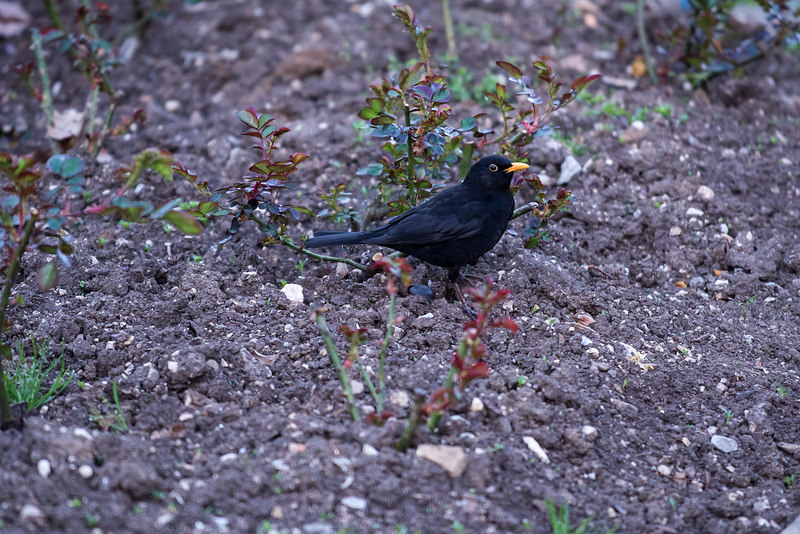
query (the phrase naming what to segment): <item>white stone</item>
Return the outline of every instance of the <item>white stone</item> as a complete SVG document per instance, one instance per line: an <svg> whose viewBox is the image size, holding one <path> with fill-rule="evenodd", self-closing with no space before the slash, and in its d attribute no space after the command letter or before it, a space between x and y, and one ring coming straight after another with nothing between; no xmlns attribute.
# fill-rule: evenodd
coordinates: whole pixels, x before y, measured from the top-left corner
<svg viewBox="0 0 800 534"><path fill-rule="evenodd" d="M700 185L696 192L696 195L705 200L711 200L715 197L714 191L709 187L704 185Z"/></svg>
<svg viewBox="0 0 800 534"><path fill-rule="evenodd" d="M25 522L36 522L36 523L44 521L45 515L39 507L35 505L31 504L25 504L22 508L19 515L20 521Z"/></svg>
<svg viewBox="0 0 800 534"><path fill-rule="evenodd" d="M341 502L345 507L356 510L363 511L366 509L367 505L366 499L358 497L353 496L349 496L342 499Z"/></svg>
<svg viewBox="0 0 800 534"><path fill-rule="evenodd" d="M697 208L691 207L687 209L686 214L687 217L700 217L704 215L704 212Z"/></svg>
<svg viewBox="0 0 800 534"><path fill-rule="evenodd" d="M78 468L78 473L83 479L87 480L92 477L94 473L93 469L90 465L84 464Z"/></svg>
<svg viewBox="0 0 800 534"><path fill-rule="evenodd" d="M471 402L470 409L471 412L480 412L484 410L484 405L483 401L479 398L474 396Z"/></svg>
<svg viewBox="0 0 800 534"><path fill-rule="evenodd" d="M360 395L365 391L365 387L364 384L358 381L353 380L352 382L351 380L351 389L354 395Z"/></svg>
<svg viewBox="0 0 800 534"><path fill-rule="evenodd" d="M566 185L572 178L582 170L582 167L575 157L569 154L565 159L561 166L561 172L559 177L557 183L560 186Z"/></svg>
<svg viewBox="0 0 800 534"><path fill-rule="evenodd" d="M362 448L362 453L366 456L374 457L379 455L377 454L379 454L377 450L372 446L368 444L364 444Z"/></svg>
<svg viewBox="0 0 800 534"><path fill-rule="evenodd" d="M39 473L42 478L47 479L51 472L51 465L48 459L40 459L37 464L37 468Z"/></svg>
<svg viewBox="0 0 800 534"><path fill-rule="evenodd" d="M523 440L528 447L543 463L547 464L551 463L546 452L535 439L531 436L524 436Z"/></svg>
<svg viewBox="0 0 800 534"><path fill-rule="evenodd" d="M302 303L304 299L303 291L303 287L297 284L287 284L280 290L291 302L296 303Z"/></svg>
<svg viewBox="0 0 800 534"><path fill-rule="evenodd" d="M711 443L719 450L726 453L734 452L740 449L739 448L737 441L734 439L719 435L714 435L711 439Z"/></svg>
<svg viewBox="0 0 800 534"><path fill-rule="evenodd" d="M463 473L467 466L467 455L461 447L441 445L422 444L417 447L416 454L419 457L432 462L442 467L448 474L452 478L458 478Z"/></svg>
<svg viewBox="0 0 800 534"><path fill-rule="evenodd" d="M677 226L674 226L670 228L669 232L669 236L679 236L683 233L682 232L681 228Z"/></svg>

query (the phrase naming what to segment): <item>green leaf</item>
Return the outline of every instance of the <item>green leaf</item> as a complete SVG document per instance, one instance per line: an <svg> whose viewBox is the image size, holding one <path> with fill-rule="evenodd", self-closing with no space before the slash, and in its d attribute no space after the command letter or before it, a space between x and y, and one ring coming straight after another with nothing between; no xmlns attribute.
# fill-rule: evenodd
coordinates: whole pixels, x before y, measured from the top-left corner
<svg viewBox="0 0 800 534"><path fill-rule="evenodd" d="M60 174L64 178L70 178L82 172L85 166L82 160L76 157L70 157L61 162Z"/></svg>
<svg viewBox="0 0 800 534"><path fill-rule="evenodd" d="M208 214L213 210L219 207L218 202L204 201L197 204L197 211L204 215Z"/></svg>
<svg viewBox="0 0 800 534"><path fill-rule="evenodd" d="M384 169L383 165L379 163L372 163L367 166L362 168L357 171L356 175L365 175L378 176L382 174Z"/></svg>
<svg viewBox="0 0 800 534"><path fill-rule="evenodd" d="M377 126L382 125L386 125L393 124L393 118L388 115L382 115L371 119L370 123Z"/></svg>
<svg viewBox="0 0 800 534"><path fill-rule="evenodd" d="M181 198L177 198L170 201L158 208L149 215L153 219L159 219L163 218L165 214L171 211L178 206L183 202Z"/></svg>
<svg viewBox="0 0 800 534"><path fill-rule="evenodd" d="M170 211L163 216L162 218L173 225L182 232L189 235L197 235L201 233L202 227L197 219L185 212L175 211Z"/></svg>
<svg viewBox="0 0 800 534"><path fill-rule="evenodd" d="M53 261L52 263L48 263L40 269L37 275L37 281L41 291L46 291L54 287L58 279L58 265Z"/></svg>
<svg viewBox="0 0 800 534"><path fill-rule="evenodd" d="M510 74L513 78L518 79L522 78L522 73L520 69L512 63L504 61L496 61L496 64Z"/></svg>
<svg viewBox="0 0 800 534"><path fill-rule="evenodd" d="M252 107L251 109L237 111L235 114L238 119L246 125L254 129L258 129L259 122L255 112L254 112Z"/></svg>
<svg viewBox="0 0 800 534"><path fill-rule="evenodd" d="M459 130L464 131L472 130L476 125L476 122L474 118L470 117L469 117L462 120L460 125Z"/></svg>
<svg viewBox="0 0 800 534"><path fill-rule="evenodd" d="M369 120L374 118L378 116L378 112L370 107L365 107L359 112L358 117L364 120Z"/></svg>
<svg viewBox="0 0 800 534"><path fill-rule="evenodd" d="M63 154L57 154L52 156L48 160L46 164L47 168L53 172L60 175L62 162L68 157Z"/></svg>

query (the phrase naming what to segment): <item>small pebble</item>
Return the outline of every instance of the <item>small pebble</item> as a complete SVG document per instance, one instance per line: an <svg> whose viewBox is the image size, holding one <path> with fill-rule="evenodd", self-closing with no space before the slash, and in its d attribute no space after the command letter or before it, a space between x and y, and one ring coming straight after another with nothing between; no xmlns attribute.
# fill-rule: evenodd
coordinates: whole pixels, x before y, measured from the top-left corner
<svg viewBox="0 0 800 534"><path fill-rule="evenodd" d="M704 212L697 208L691 207L687 209L686 214L687 217L700 217L704 215Z"/></svg>
<svg viewBox="0 0 800 534"><path fill-rule="evenodd" d="M47 479L51 472L51 465L48 459L40 459L37 464L37 468L39 473L42 478Z"/></svg>
<svg viewBox="0 0 800 534"><path fill-rule="evenodd" d="M712 445L722 452L728 453L737 451L739 448L737 441L734 439L719 435L713 435L711 439Z"/></svg>
<svg viewBox="0 0 800 534"><path fill-rule="evenodd" d="M92 477L94 473L93 469L90 465L84 464L78 468L78 473L83 479L87 480Z"/></svg>
<svg viewBox="0 0 800 534"><path fill-rule="evenodd" d="M341 502L345 507L356 510L363 511L367 508L367 500L362 498L353 496L342 498Z"/></svg>
<svg viewBox="0 0 800 534"><path fill-rule="evenodd" d="M702 185L696 190L696 195L705 200L712 200L715 196L714 192L709 186Z"/></svg>
<svg viewBox="0 0 800 534"><path fill-rule="evenodd" d="M484 405L483 401L479 398L477 397L473 397L470 408L471 413L472 412L480 412L484 410Z"/></svg>

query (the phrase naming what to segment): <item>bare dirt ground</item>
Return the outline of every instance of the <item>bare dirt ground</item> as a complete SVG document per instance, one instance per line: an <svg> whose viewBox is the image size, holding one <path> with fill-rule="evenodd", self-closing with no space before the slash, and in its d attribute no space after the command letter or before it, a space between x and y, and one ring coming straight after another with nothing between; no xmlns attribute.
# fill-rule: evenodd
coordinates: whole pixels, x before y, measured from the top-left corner
<svg viewBox="0 0 800 534"><path fill-rule="evenodd" d="M675 79L656 89L640 78L630 90L620 86L637 51L634 19L616 2L599 0L595 29L573 8L559 14L550 1L452 1L462 65L479 81L498 59L516 59L521 66L547 53L565 79L598 70L605 78L587 91L603 101L578 101L552 118L575 146L582 169L567 183L576 198L570 212L549 225L553 241L525 251L521 237L509 234L471 270L513 291L505 311L521 326L520 333L493 331L487 337L492 375L473 383L434 434L422 434L417 442L459 447L468 458L465 472L453 479L439 465L393 446L409 414L408 400L416 387L431 392L442 384L466 317L459 304L446 299L444 270L419 264L414 283L432 283L434 302L403 294L387 367L392 417L383 428L351 421L310 310L324 304L328 323L367 327L366 363L374 365L385 327L388 298L381 275L368 278L302 257L283 247L259 248L256 225L246 227L214 257L228 224L209 224L199 238L166 232L161 224L125 226L98 219L73 226L76 254L53 292L39 293L34 275L44 258L30 256L16 290L26 304L12 308L8 344L34 337L65 343L66 364L78 374L65 393L26 419L25 430L0 433L0 517L3 532L254 532L271 527L282 532L552 532L544 502L569 503L573 523L592 515L596 532L778 533L800 514L800 490L792 486L800 467L800 324L800 182L798 57L778 54L710 84L707 92L687 90ZM149 119L137 132L110 141L108 157L86 171L98 199L113 187L113 171L144 147L164 149L216 186L245 174L249 159L234 111L250 106L272 114L292 129L281 146L313 155L294 177L301 183L299 203L320 210L318 193L343 180L362 199L358 169L380 157L378 145L352 128L370 83L388 72L390 56L405 62L415 51L385 2L311 1L288 3L225 0L191 6L175 3L169 16L150 25L130 62L114 71L114 84L125 93L122 114L145 105ZM2 42L0 119L30 134L13 147L0 137L1 150L23 153L46 148L42 113L11 73L14 66L32 59L25 36ZM52 58L57 108L82 107L86 85L62 58ZM532 168L556 181L571 148L551 137L530 148ZM130 432L103 431L91 418L106 409L115 383ZM152 176L133 198L197 198L187 183L164 184ZM435 55L445 50L439 3L411 2L421 22L437 29L430 42ZM303 286L304 302L292 304L280 290L284 282ZM524 440L533 437L547 453L549 464L535 455ZM637 125L613 109L635 111L650 109ZM306 216L291 232L327 226ZM130 23L131 14L114 5L115 24ZM48 25L42 9L30 5L36 26ZM481 104L465 100L456 109L472 115ZM378 250L358 246L350 252L355 259ZM510 225L519 235L528 223L523 216Z"/></svg>

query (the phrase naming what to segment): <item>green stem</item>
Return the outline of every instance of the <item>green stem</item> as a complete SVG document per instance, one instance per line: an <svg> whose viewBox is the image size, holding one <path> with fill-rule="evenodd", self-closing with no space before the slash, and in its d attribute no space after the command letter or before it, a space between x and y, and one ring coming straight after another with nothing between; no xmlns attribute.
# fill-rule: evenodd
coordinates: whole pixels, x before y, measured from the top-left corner
<svg viewBox="0 0 800 534"><path fill-rule="evenodd" d="M280 236L279 238L282 244L296 251L306 255L323 261L343 263L360 270L364 271L368 270L368 267L350 259L324 255L316 253L297 245L289 238L285 236ZM251 218L260 224L264 223L255 217L251 216Z"/></svg>
<svg viewBox="0 0 800 534"><path fill-rule="evenodd" d="M379 358L379 371L378 376L380 397L376 399L376 403L377 411L379 415L383 412L385 395L385 358L390 341L394 331L395 310L396 298L396 294L391 294L389 303L388 318L386 333L383 341Z"/></svg>
<svg viewBox="0 0 800 534"><path fill-rule="evenodd" d="M415 170L416 166L413 149L413 137L410 133L407 137L408 167L408 189L411 195L410 199L409 199L412 206L417 206L416 174ZM404 105L405 124L410 130L411 122L410 109L408 105Z"/></svg>
<svg viewBox="0 0 800 534"><path fill-rule="evenodd" d="M57 8L55 0L44 0L45 7L47 15L54 27L64 31L64 25L60 15Z"/></svg>
<svg viewBox="0 0 800 534"><path fill-rule="evenodd" d="M5 319L12 289L16 278L20 269L22 257L26 250L35 227L36 222L38 218L38 212L35 210L31 210L28 221L26 222L19 242L17 246L10 266L6 274L6 280L0 300L0 333L5 329ZM5 376L3 366L4 355L0 354L0 423L4 428L12 419L8 395L5 383Z"/></svg>
<svg viewBox="0 0 800 534"><path fill-rule="evenodd" d="M356 353L355 359L364 380L366 386L376 403L376 413L379 415L382 411L382 409L378 409L379 401L379 393L376 389L371 379L368 374L361 358Z"/></svg>
<svg viewBox="0 0 800 534"><path fill-rule="evenodd" d="M339 377L340 382L347 401L349 411L356 422L360 422L361 418L344 366L334 344L331 333L321 313L317 310L314 319L322 334L332 364Z"/></svg>
<svg viewBox="0 0 800 534"><path fill-rule="evenodd" d="M648 74L652 84L657 87L658 81L654 71L652 58L647 37L646 30L644 8L644 0L637 0L636 4L637 10L637 18L636 22L646 68Z"/></svg>
<svg viewBox="0 0 800 534"><path fill-rule="evenodd" d="M94 124L96 116L99 92L99 86L94 86L90 94L88 108L87 119L86 124L87 130L87 134L90 138L94 133Z"/></svg>
<svg viewBox="0 0 800 534"><path fill-rule="evenodd" d="M401 452L405 452L411 444L418 428L422 420L422 415L425 402L425 392L421 390L416 390L413 406L407 423L401 436L395 447Z"/></svg>
<svg viewBox="0 0 800 534"><path fill-rule="evenodd" d="M532 211L537 205L535 202L531 202L515 210L512 214L511 219L515 219Z"/></svg>
<svg viewBox="0 0 800 534"><path fill-rule="evenodd" d="M50 80L48 71L43 52L43 46L40 33L35 27L32 31L32 46L35 55L37 68L41 81L42 87L41 93L42 99L42 108L45 114L46 120L48 127L53 124L54 111L52 97ZM54 153L59 153L60 149L58 143L51 138L50 143Z"/></svg>
<svg viewBox="0 0 800 534"><path fill-rule="evenodd" d="M441 419L442 415L442 411L436 411L431 414L428 420L427 425L428 430L432 432L436 429ZM444 387L445 389L452 390L455 382L456 368L453 366L451 366L449 374L445 382Z"/></svg>
<svg viewBox="0 0 800 534"><path fill-rule="evenodd" d="M450 6L450 0L442 0L442 7L444 26L448 50L448 54L453 58L457 57L456 43Z"/></svg>

